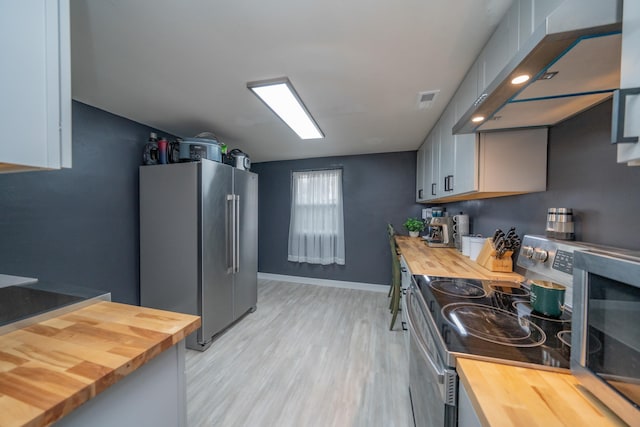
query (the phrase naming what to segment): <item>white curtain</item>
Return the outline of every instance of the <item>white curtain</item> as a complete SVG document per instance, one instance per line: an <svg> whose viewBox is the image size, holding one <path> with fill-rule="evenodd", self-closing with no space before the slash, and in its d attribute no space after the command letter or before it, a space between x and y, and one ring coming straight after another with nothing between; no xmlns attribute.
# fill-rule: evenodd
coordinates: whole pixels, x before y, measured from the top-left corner
<svg viewBox="0 0 640 427"><path fill-rule="evenodd" d="M334 263L339 264L345 264L345 256L342 185L342 169L313 171L293 172L292 177L292 191L291 214L289 232L288 261L301 262L326 265Z"/></svg>

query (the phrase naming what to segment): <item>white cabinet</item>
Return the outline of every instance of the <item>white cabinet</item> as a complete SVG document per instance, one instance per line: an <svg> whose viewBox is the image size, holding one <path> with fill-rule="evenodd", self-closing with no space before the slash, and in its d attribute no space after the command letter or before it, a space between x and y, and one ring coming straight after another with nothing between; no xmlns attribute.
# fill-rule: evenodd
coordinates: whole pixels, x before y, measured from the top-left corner
<svg viewBox="0 0 640 427"><path fill-rule="evenodd" d="M515 54L518 50L519 20L519 2L515 1L503 18L480 54L479 73L480 86L483 91L494 80Z"/></svg>
<svg viewBox="0 0 640 427"><path fill-rule="evenodd" d="M440 151L441 147L440 142L441 127L439 123L437 123L432 130L429 139L429 149L426 160L427 164L431 171L427 176L429 180L428 192L427 199L430 200L438 197L438 195L442 193L443 187L440 178Z"/></svg>
<svg viewBox="0 0 640 427"><path fill-rule="evenodd" d="M454 174L455 138L452 133L452 129L454 124L454 117L455 113L454 104L450 103L446 108L439 121L440 128L439 175L438 186L437 197L445 197L451 194L453 190L452 182Z"/></svg>
<svg viewBox="0 0 640 427"><path fill-rule="evenodd" d="M418 151L417 170L416 202L426 202L436 197L438 185L437 181L439 174L439 161L440 127L437 123L427 137Z"/></svg>
<svg viewBox="0 0 640 427"><path fill-rule="evenodd" d="M479 151L478 146L478 139L475 134L465 134L463 135L456 135L455 140L454 163L454 174L450 180L452 189L451 196L473 192L478 190L478 155Z"/></svg>
<svg viewBox="0 0 640 427"><path fill-rule="evenodd" d="M416 202L422 202L426 201L426 196L427 192L426 185L428 185L426 176L428 168L425 160L426 152L429 148L427 139L419 149L417 153L416 176Z"/></svg>
<svg viewBox="0 0 640 427"><path fill-rule="evenodd" d="M533 33L535 29L544 24L547 16L565 0L515 0L507 12L467 73L458 90L459 96L457 101L461 110L461 116L472 107L473 103L487 88L522 47Z"/></svg>
<svg viewBox="0 0 640 427"><path fill-rule="evenodd" d="M0 91L2 98L0 105L0 127L3 137L0 143L0 172L6 172L38 168L55 169L71 166L71 97L69 0L3 0L0 4L0 51L3 57L3 65L0 69Z"/></svg>
<svg viewBox="0 0 640 427"><path fill-rule="evenodd" d="M627 89L640 88L640 2L636 0L625 0L623 10L622 49L621 72L621 89ZM640 93L636 95L629 95L621 102L625 102L626 110L623 133L625 137L640 137ZM640 167L640 142L617 143L617 162ZM619 117L614 117L615 121Z"/></svg>
<svg viewBox="0 0 640 427"><path fill-rule="evenodd" d="M548 128L537 128L536 129L516 130L465 135L458 135L455 139L453 155L454 171L448 181L452 191L446 192L442 195L429 198L429 202L441 203L454 201L487 198L541 191L546 191L546 173ZM445 175L440 171L440 182L445 182ZM527 168L521 167L526 162ZM439 161L442 165L442 154Z"/></svg>
<svg viewBox="0 0 640 427"><path fill-rule="evenodd" d="M475 134L462 134L454 136L455 140L455 146L453 156L454 171L451 180L452 196L471 192L478 190L477 157L478 150L477 143L477 139ZM452 102L454 105L454 124L458 121L465 112L466 99L463 91L468 90L461 85L458 91Z"/></svg>

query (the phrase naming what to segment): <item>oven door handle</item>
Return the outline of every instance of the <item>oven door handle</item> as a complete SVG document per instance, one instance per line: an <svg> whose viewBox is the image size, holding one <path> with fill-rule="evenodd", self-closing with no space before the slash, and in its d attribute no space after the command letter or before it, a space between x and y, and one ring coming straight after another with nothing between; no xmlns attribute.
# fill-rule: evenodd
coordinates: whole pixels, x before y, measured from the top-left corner
<svg viewBox="0 0 640 427"><path fill-rule="evenodd" d="M407 321L409 329L410 334L414 336L416 342L424 359L428 361L431 366L433 370L437 375L438 383L440 384L444 384L444 380L445 374L444 369L440 369L433 360L430 355L422 339L422 337L418 336L417 330L415 328L415 323L412 318L411 302L411 298L413 295L411 288L408 289L406 302L407 308Z"/></svg>

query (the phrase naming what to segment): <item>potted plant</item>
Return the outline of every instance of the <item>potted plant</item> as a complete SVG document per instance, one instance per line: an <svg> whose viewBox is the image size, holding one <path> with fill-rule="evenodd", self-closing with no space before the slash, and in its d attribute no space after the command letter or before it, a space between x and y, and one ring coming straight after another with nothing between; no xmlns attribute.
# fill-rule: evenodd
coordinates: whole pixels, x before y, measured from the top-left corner
<svg viewBox="0 0 640 427"><path fill-rule="evenodd" d="M412 237L418 237L420 232L424 230L425 226L424 222L420 219L414 218L408 218L406 222L403 224L405 228L409 231L409 235Z"/></svg>

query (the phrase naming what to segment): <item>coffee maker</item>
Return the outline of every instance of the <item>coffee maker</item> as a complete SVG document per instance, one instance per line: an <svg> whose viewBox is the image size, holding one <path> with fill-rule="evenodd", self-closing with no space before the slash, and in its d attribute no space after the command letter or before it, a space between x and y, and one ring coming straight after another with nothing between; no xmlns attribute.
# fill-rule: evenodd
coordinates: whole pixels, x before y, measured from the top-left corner
<svg viewBox="0 0 640 427"><path fill-rule="evenodd" d="M453 218L445 216L433 216L429 222L429 233L426 239L429 247L455 247L455 244L453 236Z"/></svg>

